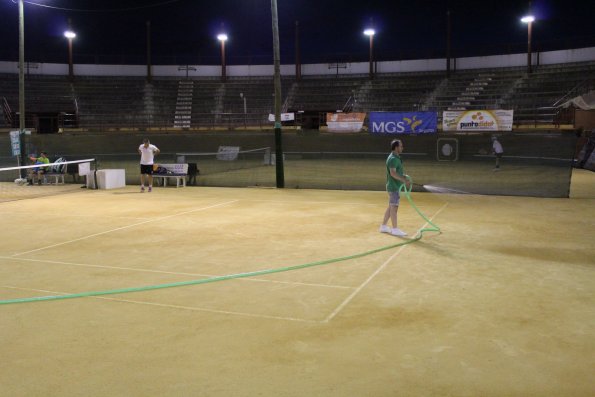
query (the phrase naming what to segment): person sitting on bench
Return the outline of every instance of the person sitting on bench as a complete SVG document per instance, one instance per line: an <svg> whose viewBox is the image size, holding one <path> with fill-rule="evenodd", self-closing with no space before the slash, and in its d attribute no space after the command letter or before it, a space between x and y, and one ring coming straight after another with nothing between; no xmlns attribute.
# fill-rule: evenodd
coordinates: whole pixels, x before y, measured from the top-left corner
<svg viewBox="0 0 595 397"><path fill-rule="evenodd" d="M28 182L29 185L33 185L36 175L37 177L37 182L40 186L42 183L43 174L46 172L48 167L36 167L30 169L29 173ZM36 157L32 155L28 158L36 164L34 165L41 164L49 164L49 159L46 152L42 151L39 157Z"/></svg>

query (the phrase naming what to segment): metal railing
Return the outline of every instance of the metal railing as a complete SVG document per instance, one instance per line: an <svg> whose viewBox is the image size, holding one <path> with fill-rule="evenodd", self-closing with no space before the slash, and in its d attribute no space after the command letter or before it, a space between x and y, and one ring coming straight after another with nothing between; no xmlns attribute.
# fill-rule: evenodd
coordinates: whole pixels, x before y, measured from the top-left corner
<svg viewBox="0 0 595 397"><path fill-rule="evenodd" d="M59 128L63 131L107 131L167 131L200 130L216 129L245 130L264 130L273 128L273 122L268 121L268 114L226 112L216 113L193 113L189 121L182 126L176 126L174 122L176 116L171 112L150 114L133 112L124 114L106 113L94 113L90 114L80 113L81 114L61 113L59 119ZM297 126L296 121L282 123L287 126Z"/></svg>

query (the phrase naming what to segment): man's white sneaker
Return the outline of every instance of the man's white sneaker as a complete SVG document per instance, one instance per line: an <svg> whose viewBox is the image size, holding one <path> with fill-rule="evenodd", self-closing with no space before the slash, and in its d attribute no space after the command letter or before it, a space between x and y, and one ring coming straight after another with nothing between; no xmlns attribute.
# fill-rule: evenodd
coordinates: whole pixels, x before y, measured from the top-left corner
<svg viewBox="0 0 595 397"><path fill-rule="evenodd" d="M407 235L408 234L398 228L393 228L390 232L391 235L398 236L402 237Z"/></svg>
<svg viewBox="0 0 595 397"><path fill-rule="evenodd" d="M379 231L382 233L389 233L391 232L391 228L389 226L385 225L381 225Z"/></svg>

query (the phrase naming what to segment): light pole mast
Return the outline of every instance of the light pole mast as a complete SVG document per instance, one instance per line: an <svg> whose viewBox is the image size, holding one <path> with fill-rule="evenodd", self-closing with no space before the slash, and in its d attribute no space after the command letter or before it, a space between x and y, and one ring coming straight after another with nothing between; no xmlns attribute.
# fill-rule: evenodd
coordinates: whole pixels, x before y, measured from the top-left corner
<svg viewBox="0 0 595 397"><path fill-rule="evenodd" d="M375 34L375 30L373 28L369 28L364 31L365 35L369 36L369 78L372 79L374 78L374 73L373 64L374 60L373 53L373 38Z"/></svg>
<svg viewBox="0 0 595 397"><path fill-rule="evenodd" d="M226 70L225 49L225 42L228 38L227 34L223 33L220 33L217 37L218 39L221 43L221 79L224 83L226 80Z"/></svg>
<svg viewBox="0 0 595 397"><path fill-rule="evenodd" d="M276 172L277 188L285 188L284 178L283 153L281 129L281 89L280 66L280 53L279 36L278 23L277 0L271 0L272 23L273 39L274 61L274 86L275 96L274 100L275 118L275 137L276 159Z"/></svg>
<svg viewBox="0 0 595 397"><path fill-rule="evenodd" d="M527 57L527 73L532 73L532 66L531 45L532 25L533 21L534 23L535 17L531 15L527 15L521 19L522 22L527 23L528 27L528 36Z"/></svg>
<svg viewBox="0 0 595 397"><path fill-rule="evenodd" d="M18 0L19 26L19 129L21 135L25 132L25 97L24 74L24 7L23 0Z"/></svg>
<svg viewBox="0 0 595 397"><path fill-rule="evenodd" d="M68 29L64 34L68 41L68 56L69 74L69 78L70 82L73 82L74 78L73 63L73 51L72 46L73 46L72 42L76 35L72 30L72 25L70 17L68 20Z"/></svg>

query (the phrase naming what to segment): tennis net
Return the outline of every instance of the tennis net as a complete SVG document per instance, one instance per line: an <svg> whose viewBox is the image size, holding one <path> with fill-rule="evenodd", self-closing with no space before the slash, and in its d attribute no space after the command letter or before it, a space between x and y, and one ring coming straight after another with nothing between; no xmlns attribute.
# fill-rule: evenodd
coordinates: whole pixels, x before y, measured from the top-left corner
<svg viewBox="0 0 595 397"><path fill-rule="evenodd" d="M96 163L94 158L71 161L66 161L62 157L53 162L48 164L37 164L31 165L6 167L0 168L0 202L12 201L26 199L36 198L78 191L80 190L81 184L78 180L79 174L85 174L94 177L96 169Z"/></svg>
<svg viewBox="0 0 595 397"><path fill-rule="evenodd" d="M275 164L275 155L271 153L270 147L243 150L238 146L220 146L217 152L181 152L175 154L176 163L189 163L189 175L194 168L198 176L197 181L199 185L224 186L274 186L275 180L275 172L274 167L268 167Z"/></svg>
<svg viewBox="0 0 595 397"><path fill-rule="evenodd" d="M544 134L504 133L497 134L504 147L504 153L499 160L492 152L493 134L437 134L433 136L398 136L404 144L404 151L401 155L405 172L413 177L414 191L421 191L458 194L463 193L487 195L506 195L544 197L568 197L576 147L576 137L570 133L557 132ZM309 145L309 151L301 150L306 145L286 145L284 167L285 185L289 188L384 190L386 181L386 160L393 136L362 136L333 136L323 140L322 135L317 143L321 150L314 151L315 145ZM385 148L378 152L376 148Z"/></svg>

